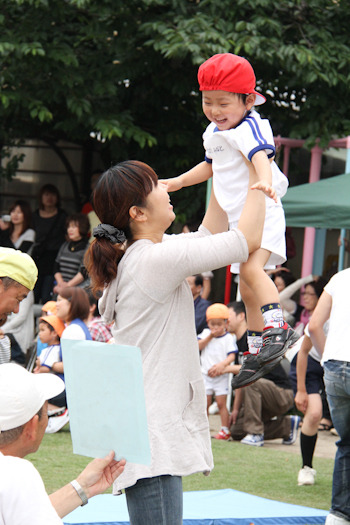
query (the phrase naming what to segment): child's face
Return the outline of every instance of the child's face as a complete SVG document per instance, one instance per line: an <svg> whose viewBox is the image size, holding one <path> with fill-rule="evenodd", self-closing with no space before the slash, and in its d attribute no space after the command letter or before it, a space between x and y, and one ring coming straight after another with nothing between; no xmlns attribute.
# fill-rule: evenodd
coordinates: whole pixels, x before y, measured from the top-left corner
<svg viewBox="0 0 350 525"><path fill-rule="evenodd" d="M79 229L79 227L77 223L75 222L70 222L68 226L67 231L68 237L70 241L78 241L82 239Z"/></svg>
<svg viewBox="0 0 350 525"><path fill-rule="evenodd" d="M58 337L55 331L50 330L49 326L47 325L48 324L43 322L39 324L39 337L42 343L50 345L57 341Z"/></svg>
<svg viewBox="0 0 350 525"><path fill-rule="evenodd" d="M218 91L202 91L202 105L203 111L206 117L217 126L220 131L232 129L236 127L244 117L246 113L253 105L255 101L255 95L248 95L245 102L236 94L220 90Z"/></svg>
<svg viewBox="0 0 350 525"><path fill-rule="evenodd" d="M207 323L210 330L214 337L219 337L225 334L227 325L227 320L223 319L210 319Z"/></svg>

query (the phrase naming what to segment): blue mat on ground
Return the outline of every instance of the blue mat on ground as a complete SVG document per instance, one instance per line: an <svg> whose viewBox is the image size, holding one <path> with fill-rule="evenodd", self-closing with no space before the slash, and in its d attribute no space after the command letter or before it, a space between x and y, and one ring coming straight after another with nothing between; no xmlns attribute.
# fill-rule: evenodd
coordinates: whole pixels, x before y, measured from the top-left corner
<svg viewBox="0 0 350 525"><path fill-rule="evenodd" d="M189 492L184 492L184 525L283 525L296 524L303 525L324 524L328 511L280 502L259 497L230 489L222 490L216 490ZM129 525L129 521L126 503L125 495L115 496L109 494L94 497L90 500L88 505L77 509L64 518L64 524L75 525Z"/></svg>

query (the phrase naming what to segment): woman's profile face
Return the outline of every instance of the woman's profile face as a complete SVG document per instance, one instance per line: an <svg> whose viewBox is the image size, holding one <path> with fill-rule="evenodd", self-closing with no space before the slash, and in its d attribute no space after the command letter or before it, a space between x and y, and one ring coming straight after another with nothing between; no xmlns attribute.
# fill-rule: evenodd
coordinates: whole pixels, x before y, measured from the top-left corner
<svg viewBox="0 0 350 525"><path fill-rule="evenodd" d="M314 310L316 306L318 301L318 297L314 289L311 285L306 285L305 290L303 294L304 302L305 309L311 312L312 311Z"/></svg>
<svg viewBox="0 0 350 525"><path fill-rule="evenodd" d="M11 212L10 215L12 224L16 225L20 225L23 224L24 218L24 216L22 210L20 206L16 206Z"/></svg>
<svg viewBox="0 0 350 525"><path fill-rule="evenodd" d="M152 191L148 195L146 199L146 204L147 214L150 220L151 221L165 231L171 225L175 218L175 214L173 210L173 206L171 204L169 194L168 194L166 185L160 182L158 182L157 186L153 186Z"/></svg>
<svg viewBox="0 0 350 525"><path fill-rule="evenodd" d="M285 283L282 277L278 276L277 275L274 281L276 287L278 291L279 292L281 292L284 288L285 290Z"/></svg>
<svg viewBox="0 0 350 525"><path fill-rule="evenodd" d="M62 321L66 322L68 318L71 304L69 300L62 297L62 296L58 295L57 297L56 304L56 314Z"/></svg>

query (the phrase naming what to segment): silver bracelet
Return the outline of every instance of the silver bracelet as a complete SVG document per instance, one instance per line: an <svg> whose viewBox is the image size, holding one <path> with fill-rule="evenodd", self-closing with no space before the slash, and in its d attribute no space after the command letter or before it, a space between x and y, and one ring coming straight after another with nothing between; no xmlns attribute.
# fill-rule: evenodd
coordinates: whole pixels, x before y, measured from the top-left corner
<svg viewBox="0 0 350 525"><path fill-rule="evenodd" d="M73 487L81 499L82 501L81 507L87 504L88 503L88 499L86 494L82 488L77 480L74 480L69 483L73 486Z"/></svg>

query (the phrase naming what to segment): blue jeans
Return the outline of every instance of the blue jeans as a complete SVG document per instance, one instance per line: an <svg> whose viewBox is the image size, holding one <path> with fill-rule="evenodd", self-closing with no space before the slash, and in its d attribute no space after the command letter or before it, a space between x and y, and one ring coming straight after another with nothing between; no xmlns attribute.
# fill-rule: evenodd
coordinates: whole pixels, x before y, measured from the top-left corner
<svg viewBox="0 0 350 525"><path fill-rule="evenodd" d="M324 363L324 379L329 407L333 424L339 435L340 439L336 442L337 448L335 459L333 475L332 497L331 512L340 517L350 520L350 362L330 360Z"/></svg>
<svg viewBox="0 0 350 525"><path fill-rule="evenodd" d="M140 479L135 485L125 489L127 504L130 520L130 525L182 525L183 504L182 481L182 477L165 475L151 478Z"/></svg>

